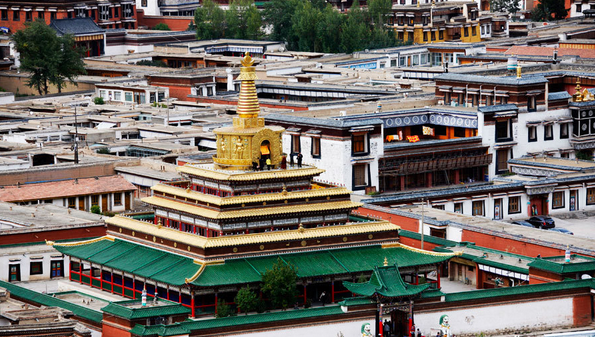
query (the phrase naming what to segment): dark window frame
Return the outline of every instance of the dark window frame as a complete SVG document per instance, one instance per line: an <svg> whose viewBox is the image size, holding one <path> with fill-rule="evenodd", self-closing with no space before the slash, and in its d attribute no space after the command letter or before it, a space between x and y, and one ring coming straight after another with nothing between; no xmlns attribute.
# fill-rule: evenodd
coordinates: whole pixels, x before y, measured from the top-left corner
<svg viewBox="0 0 595 337"><path fill-rule="evenodd" d="M312 137L311 140L311 154L312 158L321 158L321 138L319 137Z"/></svg>
<svg viewBox="0 0 595 337"><path fill-rule="evenodd" d="M519 196L511 196L513 197L508 197L508 214L516 214L521 213L521 197Z"/></svg>
<svg viewBox="0 0 595 337"><path fill-rule="evenodd" d="M528 129L528 142L537 142L538 139L537 134L537 127L535 126L529 126ZM532 137L532 133L533 131L533 136L535 137Z"/></svg>
<svg viewBox="0 0 595 337"><path fill-rule="evenodd" d="M553 124L546 124L548 125L544 125L544 141L554 140ZM549 137L548 134L548 129L549 131Z"/></svg>
<svg viewBox="0 0 595 337"><path fill-rule="evenodd" d="M570 132L569 131L569 124L571 123L561 123L560 126L560 139L568 139L569 137Z"/></svg>
<svg viewBox="0 0 595 337"><path fill-rule="evenodd" d="M30 264L30 275L43 275L43 262L41 261L31 261Z"/></svg>
<svg viewBox="0 0 595 337"><path fill-rule="evenodd" d="M552 192L552 209L556 209L565 208L565 191L559 191L555 192Z"/></svg>

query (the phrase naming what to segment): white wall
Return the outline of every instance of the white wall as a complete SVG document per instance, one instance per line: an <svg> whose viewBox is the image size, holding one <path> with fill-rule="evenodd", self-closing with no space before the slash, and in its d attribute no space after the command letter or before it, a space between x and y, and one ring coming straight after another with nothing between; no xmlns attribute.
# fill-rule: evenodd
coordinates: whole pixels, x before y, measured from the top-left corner
<svg viewBox="0 0 595 337"><path fill-rule="evenodd" d="M131 49L135 53L140 53L151 52L155 49L153 44L145 45L135 45L119 44L121 45L110 46L106 46L104 51L106 56L118 55L129 54Z"/></svg>
<svg viewBox="0 0 595 337"><path fill-rule="evenodd" d="M321 336L330 337L336 337L340 331L344 337L361 337L361 328L363 323L369 323L372 329L371 331L373 335L375 331L374 327L375 325L374 319L367 320L363 319L362 320L342 322L338 323L326 323L317 325L311 324L302 327L282 328L276 328L272 330L238 334L230 335L228 336L265 337L276 337L280 336L287 337Z"/></svg>
<svg viewBox="0 0 595 337"><path fill-rule="evenodd" d="M63 260L63 274L66 279L69 274L69 256L60 257L60 253L52 247L41 244L40 245L5 248L0 250L0 280L9 282L9 265L20 264L20 273L21 281L33 281L50 279L51 271L51 261ZM30 262L42 262L42 274L36 275L30 275ZM31 260L31 256L37 257L43 255L42 259ZM58 257L51 257L53 255Z"/></svg>
<svg viewBox="0 0 595 337"><path fill-rule="evenodd" d="M487 335L512 333L512 330L521 329L525 331L534 330L544 330L551 327L559 328L573 325L573 298L558 299L526 302L519 302L481 307L454 309L442 311L415 313L415 319L416 325L424 335L428 336L431 328L438 328L440 315L446 314L450 317L451 334L457 335L462 334L477 334L483 332Z"/></svg>

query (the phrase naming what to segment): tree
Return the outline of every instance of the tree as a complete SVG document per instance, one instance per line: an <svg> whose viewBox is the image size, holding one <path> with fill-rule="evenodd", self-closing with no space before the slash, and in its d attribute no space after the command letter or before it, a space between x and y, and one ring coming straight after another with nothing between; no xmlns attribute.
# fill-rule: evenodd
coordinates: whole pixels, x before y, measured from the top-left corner
<svg viewBox="0 0 595 337"><path fill-rule="evenodd" d="M252 2L248 8L245 13L246 17L246 38L250 39L255 40L259 39L261 34L262 20L262 16L260 11L256 7Z"/></svg>
<svg viewBox="0 0 595 337"><path fill-rule="evenodd" d="M238 292L235 298L235 302L242 312L247 313L254 310L256 307L258 302L258 298L256 294L251 290L250 290L249 286L244 287L246 288L241 288Z"/></svg>
<svg viewBox="0 0 595 337"><path fill-rule="evenodd" d="M329 3L320 14L320 19L316 27L317 31L316 35L320 40L320 51L327 53L336 53L340 52L341 36L341 28L345 16L333 8Z"/></svg>
<svg viewBox="0 0 595 337"><path fill-rule="evenodd" d="M563 0L540 0L538 5L534 8L531 15L531 19L534 21L545 21L560 20L566 18L569 10L565 8L565 4Z"/></svg>
<svg viewBox="0 0 595 337"><path fill-rule="evenodd" d="M287 308L290 304L294 302L297 292L296 290L297 274L296 268L290 264L285 264L279 257L277 261L273 266L271 270L267 269L263 276L263 284L261 289L271 302L274 307L279 308Z"/></svg>
<svg viewBox="0 0 595 337"><path fill-rule="evenodd" d="M292 17L297 7L301 2L298 0L272 0L265 3L263 14L264 21L270 26L271 32L269 39L277 41L284 41L289 44L291 49L292 40L294 36L292 33Z"/></svg>
<svg viewBox="0 0 595 337"><path fill-rule="evenodd" d="M154 30L170 31L170 30L169 26L165 23L159 23L155 25Z"/></svg>
<svg viewBox="0 0 595 337"><path fill-rule="evenodd" d="M515 14L520 10L520 6L518 1L516 0L491 0L490 3L490 10L493 12L505 12Z"/></svg>
<svg viewBox="0 0 595 337"><path fill-rule="evenodd" d="M392 11L392 0L368 0L368 10L371 22L378 27L384 27L387 18L391 15Z"/></svg>
<svg viewBox="0 0 595 337"><path fill-rule="evenodd" d="M94 206L91 206L90 211L92 213L97 214L101 214L101 211L100 206L96 205L92 205Z"/></svg>
<svg viewBox="0 0 595 337"><path fill-rule="evenodd" d="M353 3L347 19L342 26L341 51L347 53L351 53L355 51L364 49L369 38L369 28L364 11L360 7L357 1Z"/></svg>
<svg viewBox="0 0 595 337"><path fill-rule="evenodd" d="M59 93L66 84L66 80L73 82L78 75L85 73L84 64L82 60L82 50L76 47L74 39L70 35L58 36L54 30L48 26L41 20L26 23L25 29L17 31L12 37L16 48L20 55L20 70L31 73L27 86L34 87L40 95L48 94L50 84L57 86Z"/></svg>
<svg viewBox="0 0 595 337"><path fill-rule="evenodd" d="M234 314L230 306L223 299L219 299L217 302L217 307L216 318L220 318L232 316Z"/></svg>
<svg viewBox="0 0 595 337"><path fill-rule="evenodd" d="M195 12L195 17L194 19L196 27L196 35L198 40L218 39L224 36L226 26L225 19L225 13L216 3L211 0L204 0L202 7L198 7Z"/></svg>

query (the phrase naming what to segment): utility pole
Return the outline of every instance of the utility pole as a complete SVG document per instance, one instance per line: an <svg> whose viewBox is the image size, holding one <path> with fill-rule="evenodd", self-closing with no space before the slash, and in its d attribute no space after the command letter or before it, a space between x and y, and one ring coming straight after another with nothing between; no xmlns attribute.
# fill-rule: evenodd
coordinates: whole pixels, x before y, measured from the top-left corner
<svg viewBox="0 0 595 337"><path fill-rule="evenodd" d="M421 248L423 251L424 247L424 206L425 200L426 199L422 198L421 211L422 215L421 220Z"/></svg>
<svg viewBox="0 0 595 337"><path fill-rule="evenodd" d="M74 105L75 111L74 118L75 116L75 129L74 148L74 160L75 164L78 164L79 162L78 151L78 132L77 113L77 105Z"/></svg>

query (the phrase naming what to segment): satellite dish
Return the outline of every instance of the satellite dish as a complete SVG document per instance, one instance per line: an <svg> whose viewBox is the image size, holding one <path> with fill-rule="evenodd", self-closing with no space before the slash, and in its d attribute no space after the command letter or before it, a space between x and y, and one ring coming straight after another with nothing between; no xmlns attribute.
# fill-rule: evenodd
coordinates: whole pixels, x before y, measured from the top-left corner
<svg viewBox="0 0 595 337"><path fill-rule="evenodd" d="M581 279L586 280L584 279L589 279L593 278L591 276L587 274L583 274L581 277Z"/></svg>

